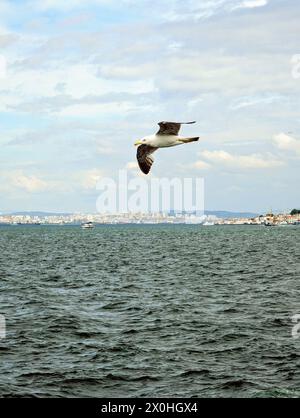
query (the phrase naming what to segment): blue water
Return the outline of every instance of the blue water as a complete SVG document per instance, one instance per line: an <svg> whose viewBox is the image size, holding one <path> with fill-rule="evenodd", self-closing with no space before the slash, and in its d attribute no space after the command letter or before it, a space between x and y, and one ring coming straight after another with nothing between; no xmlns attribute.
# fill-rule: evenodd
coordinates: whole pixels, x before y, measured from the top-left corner
<svg viewBox="0 0 300 418"><path fill-rule="evenodd" d="M250 226L232 227L168 226L139 226L103 226L90 230L82 230L78 227L13 226L0 228L0 313L6 317L7 337L0 341L0 396L69 397L141 396L146 397L168 396L173 397L300 397L300 375L299 370L300 338L292 338L292 316L300 313L300 265L299 261L300 227L269 228Z"/></svg>

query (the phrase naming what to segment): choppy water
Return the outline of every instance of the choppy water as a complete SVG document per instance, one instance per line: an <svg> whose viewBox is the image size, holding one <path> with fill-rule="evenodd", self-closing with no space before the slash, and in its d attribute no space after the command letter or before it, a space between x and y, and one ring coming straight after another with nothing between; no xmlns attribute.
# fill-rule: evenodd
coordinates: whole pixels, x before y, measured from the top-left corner
<svg viewBox="0 0 300 418"><path fill-rule="evenodd" d="M300 396L300 375L299 371L300 339L291 338L292 315L300 314L300 266L299 262L300 228L165 226L105 226L83 231L78 227L0 227L0 313L7 317L7 338L0 340L0 396L63 396L74 397L141 396L145 397L170 396L175 397Z"/></svg>

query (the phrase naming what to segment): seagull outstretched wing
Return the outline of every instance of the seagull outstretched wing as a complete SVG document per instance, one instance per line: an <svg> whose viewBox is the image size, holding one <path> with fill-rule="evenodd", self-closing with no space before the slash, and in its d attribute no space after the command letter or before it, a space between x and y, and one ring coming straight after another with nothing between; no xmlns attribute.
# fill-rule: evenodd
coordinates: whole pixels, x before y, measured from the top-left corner
<svg viewBox="0 0 300 418"><path fill-rule="evenodd" d="M158 132L157 131L157 135L178 135L180 128L182 124L191 124L195 123L195 121L189 122L171 122L161 121L163 122L159 122L158 124L160 128Z"/></svg>
<svg viewBox="0 0 300 418"><path fill-rule="evenodd" d="M154 161L152 154L159 148L152 147L147 145L140 145L137 149L137 159L139 166L141 170L144 174L148 174Z"/></svg>

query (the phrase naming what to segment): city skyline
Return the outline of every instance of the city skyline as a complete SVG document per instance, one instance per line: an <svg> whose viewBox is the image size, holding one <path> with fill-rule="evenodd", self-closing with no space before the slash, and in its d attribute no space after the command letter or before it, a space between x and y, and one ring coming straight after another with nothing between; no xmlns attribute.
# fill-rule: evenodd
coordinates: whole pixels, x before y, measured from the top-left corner
<svg viewBox="0 0 300 418"><path fill-rule="evenodd" d="M152 175L156 177L203 177L205 181L205 208L212 210L247 211L263 213L272 208L277 211L286 211L297 206L299 185L300 136L299 99L300 95L299 4L296 0L221 0L148 2L94 0L61 2L57 0L39 2L35 0L15 1L1 0L0 5L0 114L1 126L0 191L2 212L26 211L95 212L97 195L96 182L103 177L114 178L118 170L127 169L133 178L139 176L133 143L145 134L156 132L159 120L196 120L198 124L185 128L188 135L201 135L196 146L159 152Z"/></svg>
<svg viewBox="0 0 300 418"><path fill-rule="evenodd" d="M220 212L202 213L184 213L180 212L166 213L162 212L154 213L149 212L145 213L118 213L114 214L110 213L86 214L79 213L71 214L57 214L33 212L31 213L17 213L8 215L0 214L0 225L54 225L61 226L80 225L88 229L92 228L96 225L137 224L191 224L189 225L201 224L205 226L222 225L246 225L275 226L279 225L286 226L300 226L300 210L294 210L290 213L272 214L273 213L261 214Z"/></svg>

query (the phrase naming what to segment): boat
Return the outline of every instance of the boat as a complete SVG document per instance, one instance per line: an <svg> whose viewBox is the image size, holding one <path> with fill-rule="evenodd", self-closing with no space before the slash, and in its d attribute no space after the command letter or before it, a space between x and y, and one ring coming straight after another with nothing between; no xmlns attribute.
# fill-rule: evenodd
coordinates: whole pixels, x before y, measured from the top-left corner
<svg viewBox="0 0 300 418"><path fill-rule="evenodd" d="M205 222L201 225L206 226L214 226L215 225L214 222L208 221Z"/></svg>
<svg viewBox="0 0 300 418"><path fill-rule="evenodd" d="M90 229L94 228L94 226L93 222L86 222L82 224L81 223L81 228L84 229Z"/></svg>
<svg viewBox="0 0 300 418"><path fill-rule="evenodd" d="M270 221L267 221L263 224L267 227L274 227L279 225L275 223Z"/></svg>

